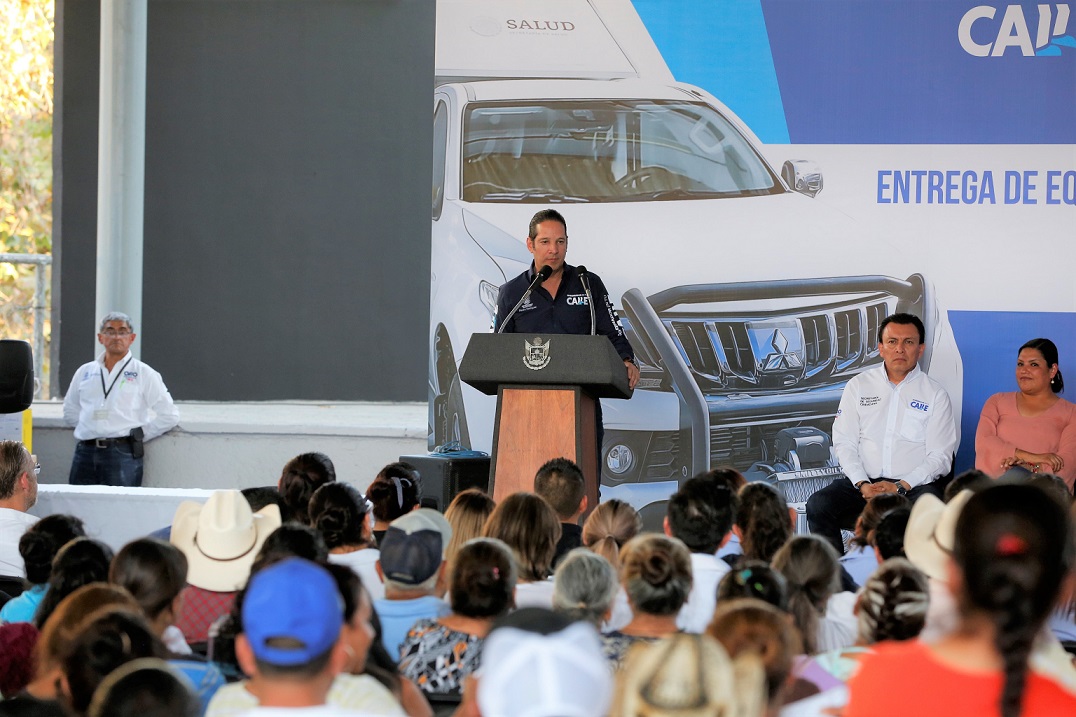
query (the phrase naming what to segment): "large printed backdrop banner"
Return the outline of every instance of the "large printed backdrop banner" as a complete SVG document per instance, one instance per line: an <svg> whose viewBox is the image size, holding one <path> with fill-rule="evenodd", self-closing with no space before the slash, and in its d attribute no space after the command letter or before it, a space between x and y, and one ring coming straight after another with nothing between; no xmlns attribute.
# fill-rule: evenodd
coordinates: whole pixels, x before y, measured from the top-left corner
<svg viewBox="0 0 1076 717"><path fill-rule="evenodd" d="M1070 274L1076 255L1076 26L1070 3L995 3L949 0L703 2L684 0L564 0L521 2L442 0L438 3L437 87L434 98L433 284L431 288L430 446L454 440L488 451L493 429L493 403L458 380L456 369L472 332L488 331L499 285L530 266L523 240L531 213L550 205L568 219L569 260L602 275L642 365L642 382L631 401L604 401L603 498L621 497L640 507L663 500L683 478L708 465L732 465L752 478L773 480L797 503L838 473L828 434L846 380L879 362L875 336L882 317L909 310L926 322L928 349L921 366L947 387L962 425L957 470L971 467L978 413L989 394L1016 389L1013 371L1018 346L1037 335L1052 338L1060 348L1062 370L1076 376L1075 295Z"/></svg>

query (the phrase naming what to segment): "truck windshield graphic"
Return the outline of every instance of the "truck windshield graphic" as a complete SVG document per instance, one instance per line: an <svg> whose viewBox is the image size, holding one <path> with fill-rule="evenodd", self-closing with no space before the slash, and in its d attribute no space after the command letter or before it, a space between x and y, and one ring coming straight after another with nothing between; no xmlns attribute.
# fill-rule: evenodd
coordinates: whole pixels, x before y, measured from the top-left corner
<svg viewBox="0 0 1076 717"><path fill-rule="evenodd" d="M742 135L714 109L703 104L646 101L584 102L553 101L528 104L484 104L471 107L464 128L463 199L472 202L519 202L526 203L706 199L782 193L784 188Z"/></svg>

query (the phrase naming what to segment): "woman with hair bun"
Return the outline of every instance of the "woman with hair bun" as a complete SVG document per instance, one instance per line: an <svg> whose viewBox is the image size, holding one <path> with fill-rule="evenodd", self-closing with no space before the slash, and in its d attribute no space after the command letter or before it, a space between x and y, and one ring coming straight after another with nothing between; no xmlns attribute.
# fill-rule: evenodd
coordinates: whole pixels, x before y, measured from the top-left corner
<svg viewBox="0 0 1076 717"><path fill-rule="evenodd" d="M881 717L923 714L1005 717L1076 714L1076 696L1028 666L1032 647L1072 567L1072 526L1066 510L1056 499L1034 485L1002 483L973 494L957 518L950 573L960 615L957 629L933 644L915 640L877 645L874 654L863 657L859 671L850 681L850 700L843 717Z"/></svg>
<svg viewBox="0 0 1076 717"><path fill-rule="evenodd" d="M374 517L373 533L375 541L379 545L392 521L419 507L421 495L421 486L419 473L414 466L405 462L394 462L384 466L366 490L366 499L371 503Z"/></svg>
<svg viewBox="0 0 1076 717"><path fill-rule="evenodd" d="M312 452L298 455L287 462L284 467L278 483L278 490L290 515L290 519L309 526L308 506L312 494L323 485L336 481L335 466L328 456L319 452Z"/></svg>
<svg viewBox="0 0 1076 717"><path fill-rule="evenodd" d="M1024 466L1033 472L1055 473L1063 479L1071 492L1076 481L1076 405L1060 397L1064 384L1058 364L1058 348L1049 339L1039 338L1027 342L1019 350L1016 365L1017 392L995 394L988 399L982 409L975 439L976 468L992 476L998 476L1014 465Z"/></svg>
<svg viewBox="0 0 1076 717"><path fill-rule="evenodd" d="M400 673L413 681L427 694L442 695L459 695L464 681L477 667L482 644L494 621L513 608L516 573L511 549L502 541L490 538L475 538L462 545L456 556L450 577L448 595L452 611L449 615L435 619L422 619L415 623L401 644Z"/></svg>
<svg viewBox="0 0 1076 717"><path fill-rule="evenodd" d="M374 544L371 516L363 496L352 486L342 482L325 484L314 493L310 500L309 513L312 527L322 536L329 551L328 560L333 563L346 565L358 574L373 600L384 598L384 588L375 567L381 553Z"/></svg>
<svg viewBox="0 0 1076 717"><path fill-rule="evenodd" d="M620 554L620 581L625 590L633 616L630 622L622 628L602 635L603 651L615 669L619 669L632 645L638 642L652 642L679 631L676 622L680 609L687 600L692 588L691 554L681 541L658 534L648 533L635 537L625 545Z"/></svg>

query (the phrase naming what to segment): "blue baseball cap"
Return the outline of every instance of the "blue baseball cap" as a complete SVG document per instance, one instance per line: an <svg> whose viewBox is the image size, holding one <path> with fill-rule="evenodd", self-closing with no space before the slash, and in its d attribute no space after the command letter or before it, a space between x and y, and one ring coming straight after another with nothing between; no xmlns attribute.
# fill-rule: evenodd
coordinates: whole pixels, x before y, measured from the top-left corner
<svg viewBox="0 0 1076 717"><path fill-rule="evenodd" d="M243 631L256 658L265 663L281 666L296 666L305 664L326 653L338 640L343 623L344 606L336 582L327 570L309 561L298 558L290 558L264 568L252 577L243 601L242 610Z"/></svg>

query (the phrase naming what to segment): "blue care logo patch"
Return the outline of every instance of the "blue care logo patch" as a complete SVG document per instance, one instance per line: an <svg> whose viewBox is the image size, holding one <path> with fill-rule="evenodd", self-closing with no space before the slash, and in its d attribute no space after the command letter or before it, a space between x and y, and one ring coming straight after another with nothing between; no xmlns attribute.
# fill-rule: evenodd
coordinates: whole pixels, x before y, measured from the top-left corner
<svg viewBox="0 0 1076 717"><path fill-rule="evenodd" d="M914 400L909 403L909 406L913 409L925 412L929 412L929 404L918 400Z"/></svg>
<svg viewBox="0 0 1076 717"><path fill-rule="evenodd" d="M957 30L960 46L970 55L977 57L1001 57L1013 50L1012 54L1020 54L1026 57L1045 57L1062 55L1063 51L1076 49L1076 40L1068 31L1071 8L1067 2L1024 7L1019 4L1010 4L1003 6L979 5L971 8L960 19Z"/></svg>
<svg viewBox="0 0 1076 717"><path fill-rule="evenodd" d="M586 294L574 294L576 295L569 294L566 298L567 304L570 306L585 306L589 305Z"/></svg>
<svg viewBox="0 0 1076 717"><path fill-rule="evenodd" d="M137 371L124 371L123 374L124 378L130 380L136 379L139 375Z"/></svg>

